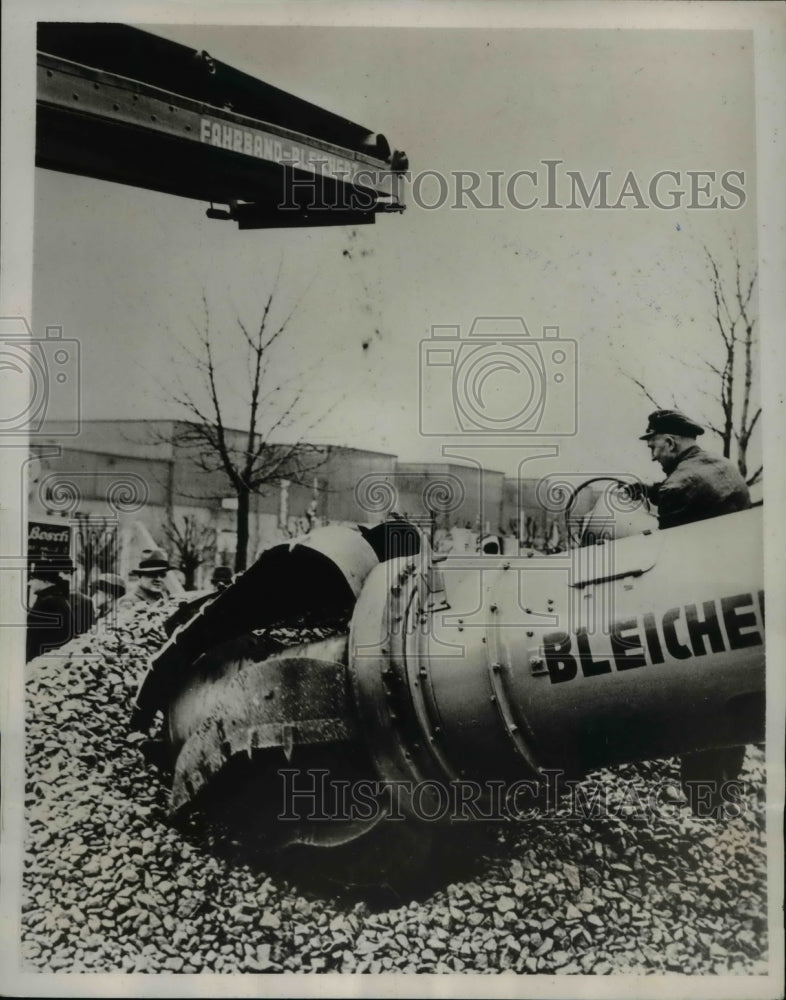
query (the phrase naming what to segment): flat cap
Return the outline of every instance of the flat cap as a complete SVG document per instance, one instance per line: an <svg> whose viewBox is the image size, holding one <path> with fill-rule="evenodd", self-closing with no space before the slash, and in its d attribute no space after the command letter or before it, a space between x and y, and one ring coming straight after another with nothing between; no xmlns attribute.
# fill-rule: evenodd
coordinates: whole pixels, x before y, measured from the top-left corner
<svg viewBox="0 0 786 1000"><path fill-rule="evenodd" d="M680 411L676 410L657 410L649 415L647 430L639 439L646 440L657 434L674 434L687 437L696 437L704 433L703 427Z"/></svg>
<svg viewBox="0 0 786 1000"><path fill-rule="evenodd" d="M105 573L98 576L91 587L94 591L99 590L103 591L115 597L119 597L125 594L127 589L124 579L117 574L109 573Z"/></svg>
<svg viewBox="0 0 786 1000"><path fill-rule="evenodd" d="M162 554L156 554L146 558L141 559L137 567L130 572L134 575L149 575L149 574L166 572L170 570L171 566L166 557Z"/></svg>

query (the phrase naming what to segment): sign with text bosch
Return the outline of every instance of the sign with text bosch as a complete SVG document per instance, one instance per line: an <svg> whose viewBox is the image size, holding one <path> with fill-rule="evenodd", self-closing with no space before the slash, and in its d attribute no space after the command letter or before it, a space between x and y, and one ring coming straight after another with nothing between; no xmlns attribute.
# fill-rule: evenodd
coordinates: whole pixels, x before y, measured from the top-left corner
<svg viewBox="0 0 786 1000"><path fill-rule="evenodd" d="M27 550L29 556L39 556L45 553L51 555L66 556L70 554L71 546L72 528L69 523L46 521L28 521L28 540Z"/></svg>
<svg viewBox="0 0 786 1000"><path fill-rule="evenodd" d="M331 176L342 182L350 182L361 172L368 173L368 167L348 158L314 147L299 143L285 137L259 129L223 122L202 116L200 124L200 138L203 143L266 161L289 166L319 175Z"/></svg>

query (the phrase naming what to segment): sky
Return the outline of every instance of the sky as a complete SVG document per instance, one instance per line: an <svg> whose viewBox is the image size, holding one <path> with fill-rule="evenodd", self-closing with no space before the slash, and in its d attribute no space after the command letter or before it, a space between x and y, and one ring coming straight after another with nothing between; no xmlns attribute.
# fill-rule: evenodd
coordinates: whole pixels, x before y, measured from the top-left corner
<svg viewBox="0 0 786 1000"><path fill-rule="evenodd" d="M366 227L239 231L234 223L208 220L202 202L36 169L33 307L34 329L56 324L82 344L83 418L175 416L173 386L199 391L178 345L193 346L206 295L230 423L243 424L246 359L238 339L236 317L253 326L278 275L273 314L282 317L298 304L269 370L273 381L304 385L302 416L289 435L397 454L404 461L438 460L447 447L477 458L476 440L457 430L452 393L454 367L421 365L433 327L456 326L465 337L477 316L523 317L532 340L541 340L543 327L557 327L567 347L562 396L547 399L549 427L572 427L564 409L575 406L575 434L563 437L505 436L506 448L483 448L482 463L512 474L532 444L558 444L558 454L529 467L532 472L625 472L657 479L640 436L652 407L626 375L644 380L661 405L677 405L702 422L718 417L708 397L705 361L720 359L703 246L710 248L731 278L734 247L748 273L756 258L756 147L752 35L745 31L602 30L153 26L153 31L192 47L386 135L392 147L407 151L413 175L433 171L447 178L457 170L475 171L483 178L478 195L490 199L490 172L538 171L537 190L525 177L516 191L522 202L545 194L546 160L559 160L558 201L571 200L565 171L579 171L589 189L598 171L609 171L609 201L613 203L631 171L648 207L629 196L618 209L518 208L505 198L503 208L420 207L409 190L407 210ZM691 171L715 171L709 197L723 194L719 178L730 170L745 198L727 193L728 208L689 208ZM669 211L652 205L646 191L652 177L664 170L680 172L680 182L660 184L661 199L672 187L686 191L681 206ZM503 409L522 387L517 375L502 371L486 384ZM439 194L433 174L423 174L418 200L432 204Z"/></svg>

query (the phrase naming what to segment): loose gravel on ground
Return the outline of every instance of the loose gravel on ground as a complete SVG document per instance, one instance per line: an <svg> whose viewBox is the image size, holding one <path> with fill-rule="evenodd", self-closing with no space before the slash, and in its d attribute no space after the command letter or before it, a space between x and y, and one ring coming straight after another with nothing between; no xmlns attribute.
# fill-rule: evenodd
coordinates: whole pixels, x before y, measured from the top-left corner
<svg viewBox="0 0 786 1000"><path fill-rule="evenodd" d="M150 654L162 644L164 611L146 610L26 666L26 826L21 949L27 970L74 972L468 972L540 974L767 973L763 754L748 748L741 807L725 820L696 819L675 791L657 816L642 819L619 810L605 816L531 815L517 824L502 824L470 866L454 868L451 880L422 892L395 890L374 894L316 891L279 872L232 861L186 837L166 820L167 790L145 763L128 725L130 705ZM585 787L628 796L631 781L645 794L663 779L676 780L675 761L663 761L594 773Z"/></svg>

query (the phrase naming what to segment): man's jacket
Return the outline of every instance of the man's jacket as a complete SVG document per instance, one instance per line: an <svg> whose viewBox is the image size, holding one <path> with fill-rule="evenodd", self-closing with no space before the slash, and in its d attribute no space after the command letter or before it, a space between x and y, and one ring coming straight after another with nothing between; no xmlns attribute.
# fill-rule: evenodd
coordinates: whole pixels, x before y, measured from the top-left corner
<svg viewBox="0 0 786 1000"><path fill-rule="evenodd" d="M61 646L73 638L72 619L72 610L67 587L60 584L54 584L39 591L32 607L28 612L27 629L26 660L28 661L50 650Z"/></svg>
<svg viewBox="0 0 786 1000"><path fill-rule="evenodd" d="M746 509L751 505L748 487L734 464L725 458L707 453L694 444L681 454L665 480L651 488L649 492L650 498L657 504L660 529L674 527Z"/></svg>

